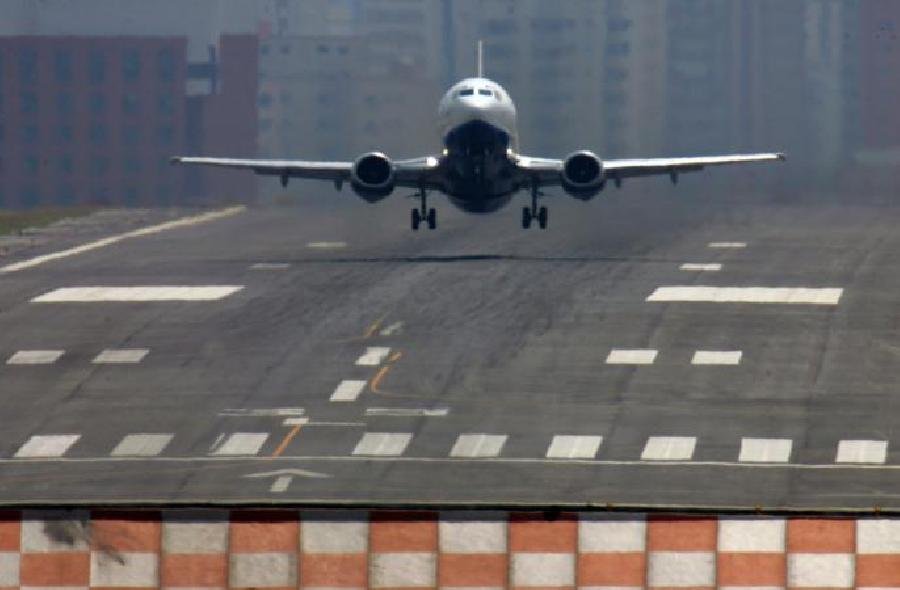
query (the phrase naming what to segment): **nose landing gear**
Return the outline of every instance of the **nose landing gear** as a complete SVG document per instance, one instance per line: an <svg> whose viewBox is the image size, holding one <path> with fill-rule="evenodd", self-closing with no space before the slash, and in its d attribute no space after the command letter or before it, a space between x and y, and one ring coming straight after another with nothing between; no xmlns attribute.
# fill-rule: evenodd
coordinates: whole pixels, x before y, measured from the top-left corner
<svg viewBox="0 0 900 590"><path fill-rule="evenodd" d="M417 195L412 196L419 196L421 200L421 204L420 208L411 210L411 227L413 231L418 231L420 224L423 222L427 223L429 229L433 230L437 228L436 209L427 207L427 199L425 189L420 189Z"/></svg>
<svg viewBox="0 0 900 590"><path fill-rule="evenodd" d="M546 229L548 222L548 211L546 206L537 207L537 197L544 195L538 189L536 184L532 186L531 194L532 198L531 207L524 207L522 211L522 225L523 229L530 229L533 220L537 220L540 229Z"/></svg>

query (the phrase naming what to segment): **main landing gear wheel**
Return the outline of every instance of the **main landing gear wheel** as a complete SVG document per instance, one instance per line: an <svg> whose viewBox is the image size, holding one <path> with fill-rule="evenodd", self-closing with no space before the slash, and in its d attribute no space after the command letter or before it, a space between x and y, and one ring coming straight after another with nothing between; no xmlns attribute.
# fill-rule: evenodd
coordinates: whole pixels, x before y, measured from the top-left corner
<svg viewBox="0 0 900 590"><path fill-rule="evenodd" d="M437 226L436 213L436 209L432 208L428 210L427 220L428 226L430 230L435 230Z"/></svg>
<svg viewBox="0 0 900 590"><path fill-rule="evenodd" d="M532 186L531 195L531 207L524 207L522 210L522 225L523 229L530 229L533 220L537 220L540 229L546 229L548 221L548 212L547 207L543 206L539 208L537 206L537 198L542 195L536 184Z"/></svg>
<svg viewBox="0 0 900 590"><path fill-rule="evenodd" d="M434 230L437 226L436 209L427 207L427 199L425 189L420 189L418 193L410 196L414 197L418 196L421 200L421 204L419 208L411 209L411 227L413 231L417 231L421 223L425 222L430 230Z"/></svg>
<svg viewBox="0 0 900 590"><path fill-rule="evenodd" d="M418 209L412 209L411 214L411 227L413 231L418 231L421 220L422 221L420 213Z"/></svg>
<svg viewBox="0 0 900 590"><path fill-rule="evenodd" d="M548 211L546 206L542 206L539 210L537 217L538 222L540 229L546 229L548 221Z"/></svg>
<svg viewBox="0 0 900 590"><path fill-rule="evenodd" d="M522 225L523 229L529 229L531 225L532 215L531 210L527 207L522 208Z"/></svg>

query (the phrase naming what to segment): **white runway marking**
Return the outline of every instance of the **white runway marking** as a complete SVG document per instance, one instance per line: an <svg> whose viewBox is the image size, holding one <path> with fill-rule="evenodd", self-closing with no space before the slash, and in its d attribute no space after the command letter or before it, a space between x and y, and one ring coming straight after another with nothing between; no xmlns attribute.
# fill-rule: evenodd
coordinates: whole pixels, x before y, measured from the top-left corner
<svg viewBox="0 0 900 590"><path fill-rule="evenodd" d="M51 364L58 360L65 352L61 350L24 350L14 353L5 363L9 365L24 365Z"/></svg>
<svg viewBox="0 0 900 590"><path fill-rule="evenodd" d="M14 456L18 458L29 457L59 457L65 454L72 445L79 440L80 435L76 434L69 435L39 435L31 436L18 450Z"/></svg>
<svg viewBox="0 0 900 590"><path fill-rule="evenodd" d="M742 357L742 351L703 351L699 350L694 353L691 362L694 365L739 365Z"/></svg>
<svg viewBox="0 0 900 590"><path fill-rule="evenodd" d="M394 323L380 331L380 336L391 336L397 333L402 329L403 325L403 321L399 321Z"/></svg>
<svg viewBox="0 0 900 590"><path fill-rule="evenodd" d="M367 347L367 351L357 359L355 364L358 366L378 366L387 358L391 350L389 347Z"/></svg>
<svg viewBox="0 0 900 590"><path fill-rule="evenodd" d="M245 206L236 206L195 216L183 218L105 238L79 246L0 267L0 274L14 272L37 266L44 263L72 256L114 244L127 239L149 235L173 229L195 225L230 216L245 210Z"/></svg>
<svg viewBox="0 0 900 590"><path fill-rule="evenodd" d="M272 416L276 417L287 416L303 416L306 411L302 408L255 408L253 409L226 409L221 411L218 415L225 416Z"/></svg>
<svg viewBox="0 0 900 590"><path fill-rule="evenodd" d="M448 415L450 411L448 408L437 408L433 409L423 408L367 408L365 412L366 416L370 416L377 417L381 416L398 417L443 417Z"/></svg>
<svg viewBox="0 0 900 590"><path fill-rule="evenodd" d="M282 493L286 491L290 485L294 476L284 475L276 478L276 480L271 484L270 488L270 492L275 493Z"/></svg>
<svg viewBox="0 0 900 590"><path fill-rule="evenodd" d="M304 425L310 422L308 417L292 417L290 418L285 418L282 424L285 426L291 426Z"/></svg>
<svg viewBox="0 0 900 590"><path fill-rule="evenodd" d="M250 266L250 270L283 270L288 269L292 266L288 263L273 263L261 262L259 263L255 263Z"/></svg>
<svg viewBox="0 0 900 590"><path fill-rule="evenodd" d="M741 439L741 446L738 459L739 462L757 462L784 463L788 462L792 448L792 439L780 439L748 438L746 437Z"/></svg>
<svg viewBox="0 0 900 590"><path fill-rule="evenodd" d="M260 450L268 438L268 433L233 433L224 440L211 454L216 455L256 455Z"/></svg>
<svg viewBox="0 0 900 590"><path fill-rule="evenodd" d="M886 460L888 444L888 441L870 440L840 440L838 447L835 463L861 463L884 464Z"/></svg>
<svg viewBox="0 0 900 590"><path fill-rule="evenodd" d="M114 449L111 453L112 456L157 456L163 451L173 438L175 434L157 434L141 433L139 434L130 434L124 437Z"/></svg>
<svg viewBox="0 0 900 590"><path fill-rule="evenodd" d="M363 391L367 385L367 381L361 380L343 380L338 385L329 399L333 402L348 402L355 401Z"/></svg>
<svg viewBox="0 0 900 590"><path fill-rule="evenodd" d="M719 272L722 268L722 263L685 263L680 265L680 270L687 271L714 272Z"/></svg>
<svg viewBox="0 0 900 590"><path fill-rule="evenodd" d="M408 433L388 433L366 432L357 444L352 453L354 455L395 456L402 455L412 438L412 434Z"/></svg>
<svg viewBox="0 0 900 590"><path fill-rule="evenodd" d="M215 286L177 286L89 287L60 288L30 300L36 303L85 302L140 302L163 301L210 301L222 299L243 289L243 285L219 285Z"/></svg>
<svg viewBox="0 0 900 590"><path fill-rule="evenodd" d="M612 349L605 360L606 364L650 365L655 361L658 351L653 349Z"/></svg>
<svg viewBox="0 0 900 590"><path fill-rule="evenodd" d="M645 300L649 302L699 302L732 303L836 305L842 296L843 288L782 288L760 287L721 287L699 286L668 286L658 288Z"/></svg>
<svg viewBox="0 0 900 590"><path fill-rule="evenodd" d="M97 364L128 364L139 363L149 353L149 349L106 349L93 359L92 363Z"/></svg>
<svg viewBox="0 0 900 590"><path fill-rule="evenodd" d="M554 435L546 454L546 458L577 458L590 459L595 457L600 446L603 440L603 436Z"/></svg>
<svg viewBox="0 0 900 590"><path fill-rule="evenodd" d="M507 439L507 435L477 434L461 434L457 439L450 453L450 457L495 457L499 455Z"/></svg>
<svg viewBox="0 0 900 590"><path fill-rule="evenodd" d="M662 436L654 436L649 438L641 454L641 460L662 460L667 461L688 460L692 458L696 443L696 437Z"/></svg>
<svg viewBox="0 0 900 590"><path fill-rule="evenodd" d="M735 241L731 242L710 242L708 245L709 248L724 249L739 249L746 248L747 244L746 242L740 242Z"/></svg>
<svg viewBox="0 0 900 590"><path fill-rule="evenodd" d="M315 249L339 249L347 247L347 243L342 241L317 241L315 242L309 242L307 245L308 248Z"/></svg>

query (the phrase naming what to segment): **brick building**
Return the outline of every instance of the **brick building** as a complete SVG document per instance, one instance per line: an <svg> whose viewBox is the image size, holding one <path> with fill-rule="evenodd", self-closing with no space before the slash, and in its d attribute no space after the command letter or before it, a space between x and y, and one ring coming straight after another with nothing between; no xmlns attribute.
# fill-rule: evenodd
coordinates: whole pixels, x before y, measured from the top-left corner
<svg viewBox="0 0 900 590"><path fill-rule="evenodd" d="M203 172L190 184L185 170L169 166L168 158L191 147L204 153L214 152L213 146L239 154L255 154L256 37L223 36L206 67L190 69L187 60L187 40L183 37L137 37L13 36L0 38L0 207L13 208L81 203L98 203L128 206L204 202L253 196L254 181ZM209 93L188 98L187 89L189 78L209 79Z"/></svg>

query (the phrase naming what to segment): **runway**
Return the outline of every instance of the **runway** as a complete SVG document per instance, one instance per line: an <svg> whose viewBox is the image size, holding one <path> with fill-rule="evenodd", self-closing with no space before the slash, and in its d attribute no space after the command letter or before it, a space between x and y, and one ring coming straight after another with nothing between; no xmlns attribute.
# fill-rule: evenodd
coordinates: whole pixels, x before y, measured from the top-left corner
<svg viewBox="0 0 900 590"><path fill-rule="evenodd" d="M488 217L465 217L441 200L439 230L411 232L403 199L372 207L345 193L312 193L295 207L261 208L136 236L0 274L0 389L3 405L0 439L0 499L4 504L145 503L266 503L385 506L612 507L733 509L888 510L900 508L895 489L900 477L900 442L894 433L900 369L900 234L900 208L868 198L776 199L766 195L697 194L705 184L697 179L671 191L654 191L652 182L584 204L562 197L550 200L550 230L520 230L517 206ZM54 253L51 249L0 262L11 265Z"/></svg>

